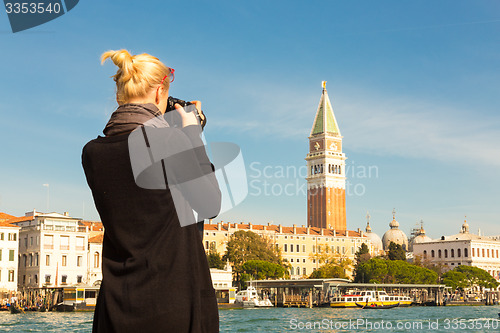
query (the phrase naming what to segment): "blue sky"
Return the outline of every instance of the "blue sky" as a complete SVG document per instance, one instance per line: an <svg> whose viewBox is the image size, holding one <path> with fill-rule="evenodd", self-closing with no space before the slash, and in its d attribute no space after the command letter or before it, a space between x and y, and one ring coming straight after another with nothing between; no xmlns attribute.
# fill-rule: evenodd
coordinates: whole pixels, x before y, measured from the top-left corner
<svg viewBox="0 0 500 333"><path fill-rule="evenodd" d="M0 14L1 69L0 90L1 143L0 148L0 211L19 216L34 208L44 212L47 207L47 188L42 184L50 184L49 211L68 211L73 216L99 220L80 163L81 148L89 140L99 135L116 105L111 77L117 69L110 63L100 66L99 57L105 50L126 48L134 53L151 53L176 70L176 79L171 88L171 95L185 99L200 99L208 119L206 140L235 142L241 147L249 181L253 181L249 196L241 205L219 217L219 221L306 225L306 199L302 189L306 181L298 174L279 174L282 168L301 171L308 148L307 140L321 93L321 80L325 81L344 140L343 146L352 172L348 178L353 191L347 196L348 229L364 228L366 211L370 212L373 230L381 235L388 227L395 207L401 228L406 232L422 219L429 236L434 238L458 232L465 214L474 233L479 228L485 234L500 234L500 114L500 3L495 1L201 1L81 1L72 11L51 22L24 32L12 34L6 14ZM266 195L265 188L283 189L287 184L292 195ZM271 177L256 177L266 168ZM362 174L371 166L372 175Z"/></svg>

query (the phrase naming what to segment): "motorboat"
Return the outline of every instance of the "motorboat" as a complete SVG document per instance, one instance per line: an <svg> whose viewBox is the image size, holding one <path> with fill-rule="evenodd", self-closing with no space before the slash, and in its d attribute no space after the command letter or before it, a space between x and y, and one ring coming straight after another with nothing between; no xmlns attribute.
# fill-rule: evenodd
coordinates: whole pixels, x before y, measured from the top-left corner
<svg viewBox="0 0 500 333"><path fill-rule="evenodd" d="M373 304L377 306L394 305L398 304L398 306L410 306L412 302L411 298L406 296L398 295L389 295L384 291L367 290L361 291L353 292L349 294L334 296L330 298L330 307L338 308L357 307L356 303L362 304L364 303Z"/></svg>
<svg viewBox="0 0 500 333"><path fill-rule="evenodd" d="M240 305L245 308L254 307L273 307L272 303L267 297L263 299L260 298L255 287L250 286L245 290L239 291L236 295L235 299L235 303Z"/></svg>

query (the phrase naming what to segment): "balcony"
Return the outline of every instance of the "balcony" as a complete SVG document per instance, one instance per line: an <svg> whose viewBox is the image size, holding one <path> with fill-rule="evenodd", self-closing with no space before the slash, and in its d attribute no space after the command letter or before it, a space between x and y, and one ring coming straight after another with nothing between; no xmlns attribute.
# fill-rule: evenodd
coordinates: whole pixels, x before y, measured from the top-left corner
<svg viewBox="0 0 500 333"><path fill-rule="evenodd" d="M60 245L60 249L63 250L69 250L69 245Z"/></svg>
<svg viewBox="0 0 500 333"><path fill-rule="evenodd" d="M52 249L50 250L54 249L54 248L53 244L44 244L44 249Z"/></svg>

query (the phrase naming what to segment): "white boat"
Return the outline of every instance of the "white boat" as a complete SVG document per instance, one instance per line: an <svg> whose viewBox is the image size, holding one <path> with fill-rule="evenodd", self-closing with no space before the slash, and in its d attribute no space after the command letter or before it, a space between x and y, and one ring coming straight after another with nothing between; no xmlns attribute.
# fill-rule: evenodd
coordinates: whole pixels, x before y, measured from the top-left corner
<svg viewBox="0 0 500 333"><path fill-rule="evenodd" d="M246 308L247 307L273 307L272 302L268 298L260 299L255 288L250 286L245 290L240 291L236 294L235 303L239 304Z"/></svg>
<svg viewBox="0 0 500 333"><path fill-rule="evenodd" d="M332 297L330 301L330 306L335 308L356 307L356 303L369 306L369 305L384 306L395 305L397 304L402 307L411 305L412 301L410 297L399 295L389 295L384 291L371 291L363 291L355 292L350 294L340 295Z"/></svg>

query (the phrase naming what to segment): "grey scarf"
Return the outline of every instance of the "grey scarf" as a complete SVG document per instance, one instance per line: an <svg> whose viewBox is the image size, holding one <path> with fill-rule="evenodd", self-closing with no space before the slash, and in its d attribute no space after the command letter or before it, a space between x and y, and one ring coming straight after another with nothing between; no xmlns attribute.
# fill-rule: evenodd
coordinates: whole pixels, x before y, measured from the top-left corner
<svg viewBox="0 0 500 333"><path fill-rule="evenodd" d="M130 103L121 105L113 113L103 131L106 136L110 136L119 135L132 132L136 128L147 122L149 123L158 121L162 124L157 127L169 127L158 108L153 103L143 104L134 104Z"/></svg>

